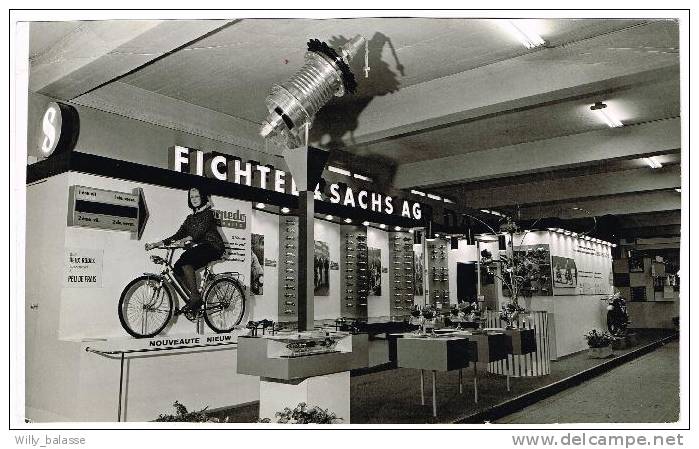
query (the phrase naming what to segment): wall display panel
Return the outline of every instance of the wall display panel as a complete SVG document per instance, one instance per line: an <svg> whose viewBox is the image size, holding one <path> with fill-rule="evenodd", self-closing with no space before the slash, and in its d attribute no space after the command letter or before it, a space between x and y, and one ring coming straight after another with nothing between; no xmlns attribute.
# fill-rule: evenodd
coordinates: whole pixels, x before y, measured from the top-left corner
<svg viewBox="0 0 699 449"><path fill-rule="evenodd" d="M299 280L298 275L298 237L299 221L298 217L288 216L284 216L279 218L279 255L278 274L279 278L278 309L278 322L293 323L298 321L297 289Z"/></svg>
<svg viewBox="0 0 699 449"><path fill-rule="evenodd" d="M254 209L252 213L251 258L251 282L249 307L258 320L264 318L277 322L280 310L279 287L280 283L279 268L279 223L284 217ZM262 274L261 278L256 277L260 269ZM256 268L256 262L260 262L260 266Z"/></svg>
<svg viewBox="0 0 699 449"><path fill-rule="evenodd" d="M393 232L389 234L389 261L390 315L394 317L397 316L408 316L414 302L415 286L414 271L415 255L413 251L413 235L406 232Z"/></svg>
<svg viewBox="0 0 699 449"><path fill-rule="evenodd" d="M369 262L368 266L369 294L373 296L382 296L382 271L381 248L368 248L368 254Z"/></svg>
<svg viewBox="0 0 699 449"><path fill-rule="evenodd" d="M429 299L431 305L438 309L448 308L450 301L448 258L448 241L444 239L436 239L433 241L428 241L426 246L427 254L427 276Z"/></svg>
<svg viewBox="0 0 699 449"><path fill-rule="evenodd" d="M362 319L368 317L369 276L368 259L367 232L365 227L360 226L342 225L341 230L341 251L340 262L341 284L340 288L341 298L341 316L349 318L358 318Z"/></svg>
<svg viewBox="0 0 699 449"><path fill-rule="evenodd" d="M328 285L327 294L314 296L314 320L333 320L342 315L341 307L342 295L341 286L342 282L340 269L341 245L341 225L330 221L316 219L314 222L314 253L315 251L316 243L321 242L327 245L327 256L329 261L326 284ZM325 276L325 264L319 267L322 269L322 275ZM326 254L326 246L322 244L322 254Z"/></svg>
<svg viewBox="0 0 699 449"><path fill-rule="evenodd" d="M383 230L371 227L367 227L367 243L370 250L370 267L373 259L374 269L378 269L378 263L380 263L380 278L375 278L374 288L370 288L368 300L368 318L386 318L390 316L390 300L391 302L389 259L389 233ZM380 281L380 285L376 285Z"/></svg>
<svg viewBox="0 0 699 449"><path fill-rule="evenodd" d="M64 248L79 248L83 250L102 250L101 272L101 286L92 288L78 288L59 285L52 286L54 296L60 295L60 307L58 325L59 339L129 337L118 320L117 305L121 293L128 283L145 272L159 273L163 267L152 262L149 256L153 254L164 256L164 250L144 251L144 243L158 241L175 233L185 219L191 212L187 204L187 191L86 174L72 172L62 175L67 182L66 189L48 192L31 207L40 207L47 202L55 202L64 204L65 213L53 219L43 218L50 222L53 228L52 234L62 241ZM132 233L114 230L67 226L69 187L76 185L111 191L130 191L141 188L149 210L149 218L140 240L133 238ZM252 207L250 203L212 195L211 202L219 224L218 231L226 244L226 252L222 259L212 264L213 273L236 272L241 274L240 280L250 292L250 243ZM182 318L163 331L169 335L192 332L195 325ZM250 304L251 298L247 298L246 314L243 319L249 319L253 309ZM175 254L175 261L182 254L180 249ZM63 262L58 265L63 273ZM33 250L28 246L28 252Z"/></svg>
<svg viewBox="0 0 699 449"><path fill-rule="evenodd" d="M413 262L414 297L423 297L425 293L425 278L424 255L424 250L422 244L413 244L413 251L414 255Z"/></svg>

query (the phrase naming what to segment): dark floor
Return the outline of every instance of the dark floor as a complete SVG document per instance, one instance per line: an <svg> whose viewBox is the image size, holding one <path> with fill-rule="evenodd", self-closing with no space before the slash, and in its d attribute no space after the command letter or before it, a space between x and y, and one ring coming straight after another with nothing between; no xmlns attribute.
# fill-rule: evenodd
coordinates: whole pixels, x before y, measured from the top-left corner
<svg viewBox="0 0 699 449"><path fill-rule="evenodd" d="M605 362L601 360L588 358L587 352L580 352L551 363L551 375L534 378L511 378L511 392L506 391L506 377L479 371L478 385L479 391L479 403L474 405L473 386L473 369L464 369L464 391L461 396L458 392L458 371L437 374L438 417L432 417L431 375L427 373L425 377L426 405L420 405L420 370L398 368L351 377L351 424L432 423L449 423L494 406L507 400L555 382ZM256 422L258 414L258 402L217 412L218 417L228 417L231 422ZM621 355L670 335L670 331L639 332L639 341L636 347L623 350L615 350L615 355ZM675 364L678 364L678 353L674 352ZM629 391L629 396L637 395L636 391ZM643 379L644 374L638 372L639 379ZM648 380L639 380L639 384L645 384Z"/></svg>
<svg viewBox="0 0 699 449"><path fill-rule="evenodd" d="M679 343L674 341L654 351L618 367L590 381L569 389L521 410L497 421L499 423L518 423L539 424L562 423L644 423L676 422L679 418Z"/></svg>

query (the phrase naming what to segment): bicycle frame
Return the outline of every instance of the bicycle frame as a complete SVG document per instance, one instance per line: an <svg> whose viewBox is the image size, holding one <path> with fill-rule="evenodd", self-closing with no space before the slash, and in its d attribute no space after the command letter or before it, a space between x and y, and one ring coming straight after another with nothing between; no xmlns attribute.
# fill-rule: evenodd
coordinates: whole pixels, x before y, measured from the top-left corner
<svg viewBox="0 0 699 449"><path fill-rule="evenodd" d="M165 263L162 272L158 275L173 288L178 297L186 301L191 297L185 288L180 282L174 274L174 269L172 261L176 249L182 247L168 247L164 248L160 247L167 250L166 257L162 259ZM240 273L234 272L226 272L218 274L213 273L210 265L207 264L201 277L201 282L199 289L203 296L206 292L208 286L213 279L219 278L225 276L229 277L238 283L244 292L247 287L239 281ZM153 273L144 273L148 275Z"/></svg>

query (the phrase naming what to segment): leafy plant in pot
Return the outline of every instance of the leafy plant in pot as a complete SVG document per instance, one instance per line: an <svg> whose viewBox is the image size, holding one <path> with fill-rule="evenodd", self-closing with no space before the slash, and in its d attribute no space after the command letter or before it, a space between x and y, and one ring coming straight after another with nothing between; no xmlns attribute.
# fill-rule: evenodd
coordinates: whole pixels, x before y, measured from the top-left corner
<svg viewBox="0 0 699 449"><path fill-rule="evenodd" d="M594 329L585 334L586 341L589 347L589 356L592 358L606 358L612 356L613 354L611 345L613 338L607 331L599 331Z"/></svg>

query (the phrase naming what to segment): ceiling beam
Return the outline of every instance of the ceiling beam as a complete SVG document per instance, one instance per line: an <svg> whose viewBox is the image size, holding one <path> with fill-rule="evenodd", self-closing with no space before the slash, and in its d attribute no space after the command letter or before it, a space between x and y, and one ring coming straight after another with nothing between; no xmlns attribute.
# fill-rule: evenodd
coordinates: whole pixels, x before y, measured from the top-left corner
<svg viewBox="0 0 699 449"><path fill-rule="evenodd" d="M636 214L643 213L665 211L676 211L681 209L680 195L673 191L654 191L650 192L633 193L604 198L595 198L578 201L545 205L535 205L520 208L521 219L532 220L543 217L558 217L562 219L581 218L592 216Z"/></svg>
<svg viewBox="0 0 699 449"><path fill-rule="evenodd" d="M200 106L142 89L122 82L116 81L75 99L72 103L175 130L250 149L278 155L276 148L266 149L263 140L258 133L259 125Z"/></svg>
<svg viewBox="0 0 699 449"><path fill-rule="evenodd" d="M551 203L565 200L582 199L588 197L596 197L677 188L681 186L681 171L679 165L674 165L655 170L648 167L637 169L564 178L538 181L519 184L481 189L454 188L444 192L447 197L453 198L462 205L479 209L497 207L541 203Z"/></svg>
<svg viewBox="0 0 699 449"><path fill-rule="evenodd" d="M681 142L680 118L674 118L620 128L611 128L539 141L531 142L425 161L398 165L393 182L397 188L429 187L523 174L561 169L579 165L599 163L606 160L638 158L648 155L669 153L679 151Z"/></svg>
<svg viewBox="0 0 699 449"><path fill-rule="evenodd" d="M111 20L109 21L86 21L47 50L31 59L30 64L31 75L29 89L56 99L69 100L122 76L189 43L230 23L222 20Z"/></svg>
<svg viewBox="0 0 699 449"><path fill-rule="evenodd" d="M651 213L628 215L620 217L620 226L622 229L627 228L637 228L657 226L676 225L681 225L681 211L677 210L678 211L668 211Z"/></svg>
<svg viewBox="0 0 699 449"><path fill-rule="evenodd" d="M681 236L681 225L663 225L661 226L656 226L633 228L624 228L619 230L619 238L640 238L663 237Z"/></svg>
<svg viewBox="0 0 699 449"><path fill-rule="evenodd" d="M548 103L603 93L635 85L676 77L679 73L679 55L675 50L676 44L677 24L669 21L658 21L552 48L546 48L492 64L400 89L394 93L373 98L359 116L357 127L344 140L346 145L352 147L380 140L486 116L495 115ZM668 50L648 52L648 36L654 36L653 44Z"/></svg>

